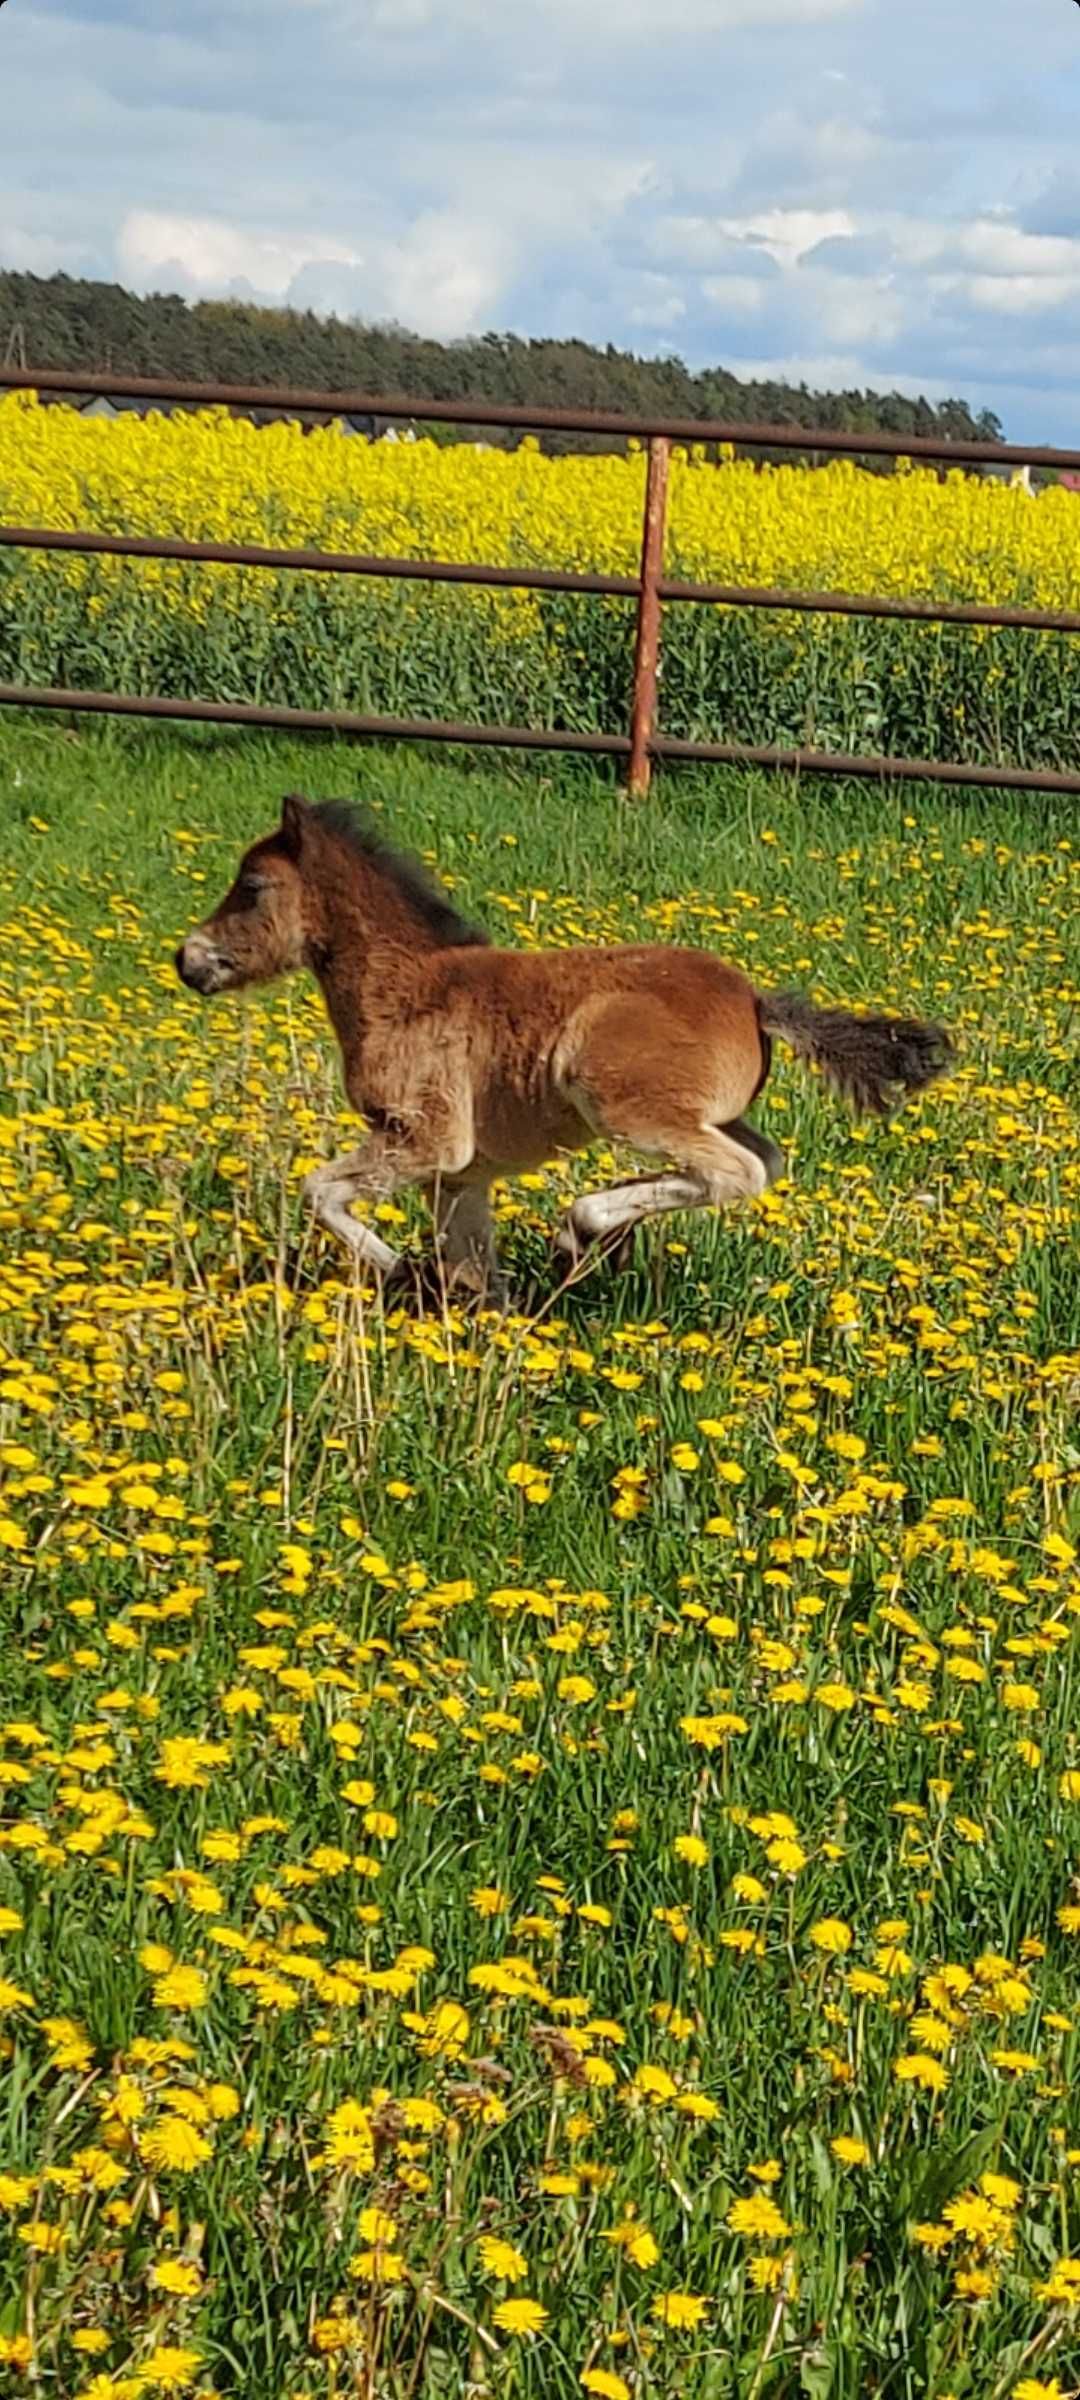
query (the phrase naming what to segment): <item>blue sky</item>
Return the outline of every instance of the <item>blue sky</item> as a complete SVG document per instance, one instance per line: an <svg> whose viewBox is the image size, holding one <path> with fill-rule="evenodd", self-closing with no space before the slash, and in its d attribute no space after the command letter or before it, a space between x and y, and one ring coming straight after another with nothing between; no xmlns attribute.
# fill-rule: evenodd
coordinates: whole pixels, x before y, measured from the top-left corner
<svg viewBox="0 0 1080 2400"><path fill-rule="evenodd" d="M1080 442L1080 10L1068 0L276 0L10 0L0 13L0 264L114 277L138 289L254 295L456 335L491 328L570 335L829 385L855 382L962 395L997 410L1015 437Z"/></svg>

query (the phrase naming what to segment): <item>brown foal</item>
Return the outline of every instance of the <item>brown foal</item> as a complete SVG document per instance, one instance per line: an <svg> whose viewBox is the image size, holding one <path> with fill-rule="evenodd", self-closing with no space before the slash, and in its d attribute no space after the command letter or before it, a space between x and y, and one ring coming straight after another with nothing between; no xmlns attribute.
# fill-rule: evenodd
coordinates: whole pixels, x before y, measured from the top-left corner
<svg viewBox="0 0 1080 2400"><path fill-rule="evenodd" d="M406 1185L422 1185L433 1198L439 1259L446 1279L483 1290L496 1284L489 1199L494 1180L603 1139L673 1163L668 1169L583 1196L570 1208L558 1245L573 1262L593 1243L616 1243L645 1218L667 1211L718 1206L760 1195L783 1169L782 1152L743 1118L768 1076L774 1033L823 1071L859 1111L882 1113L945 1070L953 1051L944 1030L918 1021L819 1009L796 995L761 994L740 971L694 949L642 945L529 952L497 948L458 912L417 863L389 849L348 804L286 798L279 828L249 849L224 900L176 953L184 984L206 996L309 967L319 981L341 1051L347 1096L371 1130L361 1147L314 1170L304 1188L315 1213L383 1283L401 1268L397 1254L352 1212L352 1202L384 1202Z"/></svg>

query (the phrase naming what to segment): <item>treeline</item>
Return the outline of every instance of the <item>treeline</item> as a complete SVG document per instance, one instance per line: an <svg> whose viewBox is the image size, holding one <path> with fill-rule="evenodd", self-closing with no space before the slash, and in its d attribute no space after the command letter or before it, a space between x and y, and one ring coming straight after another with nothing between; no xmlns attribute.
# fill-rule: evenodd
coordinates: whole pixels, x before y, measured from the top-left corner
<svg viewBox="0 0 1080 2400"><path fill-rule="evenodd" d="M643 359L613 346L495 334L449 343L424 339L396 326L368 326L300 311L229 301L188 302L175 295L134 296L116 284L0 271L0 359L9 364L223 382L291 385L448 399L480 396L491 401L705 419L826 427L849 432L881 430L901 436L999 440L1003 431L996 416L955 399L939 403L858 389L825 393L771 379L740 379L721 366L692 371L678 358ZM545 447L580 447L577 436Z"/></svg>

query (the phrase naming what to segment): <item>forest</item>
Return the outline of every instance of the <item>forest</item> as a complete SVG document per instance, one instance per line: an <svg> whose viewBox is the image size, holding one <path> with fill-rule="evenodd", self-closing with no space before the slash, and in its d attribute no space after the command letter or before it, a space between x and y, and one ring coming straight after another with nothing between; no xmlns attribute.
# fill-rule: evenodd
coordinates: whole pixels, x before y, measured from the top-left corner
<svg viewBox="0 0 1080 2400"><path fill-rule="evenodd" d="M824 392L776 380L741 379L722 365L693 370L676 356L644 358L616 347L495 332L450 343L427 339L394 325L370 325L235 300L186 301L175 294L134 295L118 285L75 278L0 271L0 363L37 368L309 387L445 399L460 398L742 422L813 426L855 432L881 429L901 436L999 440L1003 430L995 415L954 398L940 402L860 389ZM583 447L580 436L545 441L545 448Z"/></svg>

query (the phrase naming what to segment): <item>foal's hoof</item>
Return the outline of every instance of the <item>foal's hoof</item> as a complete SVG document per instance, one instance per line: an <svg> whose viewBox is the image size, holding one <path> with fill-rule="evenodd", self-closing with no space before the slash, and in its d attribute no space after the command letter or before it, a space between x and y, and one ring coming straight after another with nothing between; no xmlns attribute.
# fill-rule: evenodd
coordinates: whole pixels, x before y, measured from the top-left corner
<svg viewBox="0 0 1080 2400"><path fill-rule="evenodd" d="M629 1267L633 1255L634 1227L622 1229L606 1236L581 1237L568 1219L555 1235L553 1245L555 1254L568 1277L600 1263L610 1264L618 1273Z"/></svg>
<svg viewBox="0 0 1080 2400"><path fill-rule="evenodd" d="M479 1262L465 1261L441 1270L441 1286L448 1304L464 1311L508 1313L510 1306L510 1289L506 1278L498 1270L488 1270Z"/></svg>

